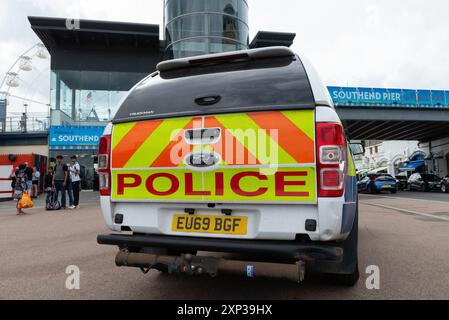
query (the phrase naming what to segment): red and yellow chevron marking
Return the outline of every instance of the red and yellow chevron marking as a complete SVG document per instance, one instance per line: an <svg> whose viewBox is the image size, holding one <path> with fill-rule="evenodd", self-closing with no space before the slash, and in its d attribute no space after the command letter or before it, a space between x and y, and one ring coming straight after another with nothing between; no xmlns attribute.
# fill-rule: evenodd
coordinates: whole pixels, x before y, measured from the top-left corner
<svg viewBox="0 0 449 320"><path fill-rule="evenodd" d="M162 167L177 167L182 165L181 160L173 161L170 158L171 153L175 147L187 154L193 150L193 146L187 144L184 138L184 131L187 129L201 129L202 125L202 118L183 118L179 119L172 119L152 121L144 121L131 124L119 124L114 126L113 136L112 169L123 168L139 168Z"/></svg>
<svg viewBox="0 0 449 320"><path fill-rule="evenodd" d="M221 155L222 161L222 165L234 165L238 164L243 165L259 165L260 163L255 155L248 150L245 145L240 142L228 129L232 128L227 128L215 117L205 117L205 128L220 128L222 131L222 138L216 143L210 146L212 150Z"/></svg>
<svg viewBox="0 0 449 320"><path fill-rule="evenodd" d="M259 203L295 203L316 202L315 137L315 110L298 110L300 111L261 112L180 118L120 124L114 125L112 141L112 162L113 200L131 200L217 202L236 201ZM201 171L193 170L184 163L184 159L190 154L201 150L218 154L222 161L212 170ZM186 138L186 130L217 129L221 129L221 135L216 141L195 141L195 145L189 143ZM272 173L263 170L274 165L278 167Z"/></svg>
<svg viewBox="0 0 449 320"><path fill-rule="evenodd" d="M235 114L190 118L168 119L115 125L113 133L113 146L112 165L113 169L152 168L184 168L184 158L194 150L212 150L221 156L222 161L220 165L224 166L261 165L276 165L313 164L315 160L314 141L315 136L314 117L314 110L300 110L302 111L266 112L257 112L245 114ZM220 128L222 133L221 137L216 143L193 146L188 144L185 138L185 130L192 129L211 129ZM275 155L276 163L272 162Z"/></svg>

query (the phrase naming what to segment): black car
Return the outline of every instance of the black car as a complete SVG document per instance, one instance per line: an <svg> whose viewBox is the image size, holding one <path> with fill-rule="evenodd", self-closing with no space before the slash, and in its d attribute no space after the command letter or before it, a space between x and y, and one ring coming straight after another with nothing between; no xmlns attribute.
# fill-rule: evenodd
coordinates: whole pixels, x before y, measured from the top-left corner
<svg viewBox="0 0 449 320"><path fill-rule="evenodd" d="M396 178L398 182L398 190L402 191L407 189L408 177L404 175L397 175Z"/></svg>
<svg viewBox="0 0 449 320"><path fill-rule="evenodd" d="M415 173L409 178L408 183L408 190L413 191L415 190L427 192L435 190L440 190L441 188L441 178L433 174L425 174Z"/></svg>
<svg viewBox="0 0 449 320"><path fill-rule="evenodd" d="M441 184L441 191L444 193L449 193L449 175L446 176L446 177L442 179Z"/></svg>

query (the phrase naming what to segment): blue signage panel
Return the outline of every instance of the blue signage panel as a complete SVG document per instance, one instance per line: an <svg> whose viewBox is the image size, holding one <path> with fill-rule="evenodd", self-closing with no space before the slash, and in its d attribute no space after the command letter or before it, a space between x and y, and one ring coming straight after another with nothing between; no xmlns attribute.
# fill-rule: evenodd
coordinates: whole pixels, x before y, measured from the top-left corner
<svg viewBox="0 0 449 320"><path fill-rule="evenodd" d="M97 147L105 129L105 127L97 126L93 127L89 127L50 127L50 147L64 147L68 148L91 147Z"/></svg>
<svg viewBox="0 0 449 320"><path fill-rule="evenodd" d="M327 87L334 102L338 106L363 106L386 107L400 107L423 108L449 108L449 91L414 90L398 89L366 88L344 87Z"/></svg>

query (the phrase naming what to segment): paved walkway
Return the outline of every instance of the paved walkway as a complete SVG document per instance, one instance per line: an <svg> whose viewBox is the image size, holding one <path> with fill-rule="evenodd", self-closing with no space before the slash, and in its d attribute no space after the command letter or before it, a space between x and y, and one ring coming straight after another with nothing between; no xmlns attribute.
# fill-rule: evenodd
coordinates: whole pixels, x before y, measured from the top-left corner
<svg viewBox="0 0 449 320"><path fill-rule="evenodd" d="M0 299L197 299L449 299L449 254L449 222L431 217L414 214L406 211L421 211L430 215L445 217L441 212L449 210L439 203L434 205L430 202L376 198L361 195L360 214L359 248L361 280L354 288L347 288L329 285L322 276L307 273L305 282L300 285L294 283L265 279L246 279L234 277L220 277L213 279L206 277L180 277L164 275L154 271L145 276L137 269L117 268L113 262L118 248L96 245L96 235L110 232L105 226L98 204L98 195L91 192L82 194L81 210L49 212L42 210L42 200L37 200L37 207L29 210L29 215L19 217L15 215L13 203L0 204L0 248L2 263L0 270ZM71 265L77 265L81 271L81 291L66 290L66 268ZM368 290L365 285L368 275L365 271L372 264L380 268L380 290ZM404 208L399 210L390 208Z"/></svg>

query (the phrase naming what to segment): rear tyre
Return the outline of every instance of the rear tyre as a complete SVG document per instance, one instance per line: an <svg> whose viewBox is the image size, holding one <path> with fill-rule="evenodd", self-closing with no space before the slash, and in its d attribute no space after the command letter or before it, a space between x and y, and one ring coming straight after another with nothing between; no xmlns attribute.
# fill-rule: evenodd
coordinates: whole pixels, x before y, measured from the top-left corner
<svg viewBox="0 0 449 320"><path fill-rule="evenodd" d="M337 285L351 287L355 285L358 281L360 277L358 262L358 206L357 208L356 215L352 230L348 238L344 243L342 247L344 252L345 252L343 261L341 266L353 270L348 273L330 274L325 275L326 279L331 283Z"/></svg>
<svg viewBox="0 0 449 320"><path fill-rule="evenodd" d="M392 194L396 194L397 192L397 190L392 190L391 192Z"/></svg>
<svg viewBox="0 0 449 320"><path fill-rule="evenodd" d="M369 186L368 187L367 192L370 194L376 194L378 193L377 190L375 190L371 185Z"/></svg>

